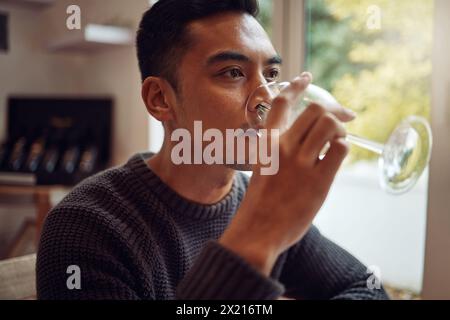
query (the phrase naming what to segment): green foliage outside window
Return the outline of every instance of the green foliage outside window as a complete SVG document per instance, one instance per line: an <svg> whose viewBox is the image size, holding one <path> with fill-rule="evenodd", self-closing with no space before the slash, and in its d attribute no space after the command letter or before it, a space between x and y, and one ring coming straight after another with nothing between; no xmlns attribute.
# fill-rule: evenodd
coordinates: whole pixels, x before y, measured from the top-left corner
<svg viewBox="0 0 450 320"><path fill-rule="evenodd" d="M259 0L260 13L258 17L258 20L264 28L270 37L271 35L272 37L272 22L273 4L273 0Z"/></svg>
<svg viewBox="0 0 450 320"><path fill-rule="evenodd" d="M430 109L430 97L433 0L307 0L307 53L306 66L315 76L315 83L331 91L340 102L358 113L358 119L347 126L349 132L381 142L386 140L396 125L405 117L411 115L418 115L429 117ZM376 155L362 149L354 147L350 157L352 161L375 159Z"/></svg>

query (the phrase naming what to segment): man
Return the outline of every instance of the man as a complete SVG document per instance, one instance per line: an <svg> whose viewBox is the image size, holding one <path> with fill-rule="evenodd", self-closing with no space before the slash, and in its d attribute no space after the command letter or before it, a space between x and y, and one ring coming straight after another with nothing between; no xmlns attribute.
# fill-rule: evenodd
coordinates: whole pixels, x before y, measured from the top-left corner
<svg viewBox="0 0 450 320"><path fill-rule="evenodd" d="M142 96L149 113L164 124L165 137L162 149L157 155L137 154L124 165L96 175L75 188L48 216L42 235L37 262L37 289L39 299L275 299L285 296L302 299L387 299L384 289L368 289L366 268L347 252L322 236L311 222L324 201L336 173L348 151L343 127L331 111L342 121L352 120L354 116L343 108L328 110L312 104L286 132L279 137L279 172L274 175L261 175L257 164L251 181L235 169L243 166L209 165L175 165L172 158L174 143L170 135L178 128L193 133L195 120L201 120L204 129L214 128L222 131L247 127L245 116L245 103L251 92L264 82L277 80L281 62L265 32L256 20L257 2L253 0L159 0L143 17L137 37L138 60L142 76ZM305 73L290 84L274 102L267 120L267 127L273 129L283 127L286 112L311 81L311 74ZM81 279L68 277L67 268L75 264ZM318 161L322 147L329 141L330 147L325 157Z"/></svg>

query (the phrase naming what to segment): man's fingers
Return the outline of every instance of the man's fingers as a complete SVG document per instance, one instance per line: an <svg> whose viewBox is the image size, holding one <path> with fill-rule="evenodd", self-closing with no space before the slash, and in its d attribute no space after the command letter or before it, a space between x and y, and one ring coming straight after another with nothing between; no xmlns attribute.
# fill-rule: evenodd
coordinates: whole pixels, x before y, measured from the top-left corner
<svg viewBox="0 0 450 320"><path fill-rule="evenodd" d="M326 143L334 139L338 138L342 138L346 136L346 130L335 116L328 112L326 112L320 116L320 117L315 123L311 130L307 135L303 143L300 148L300 155L301 157L310 161L310 164L314 164L319 157L322 150Z"/></svg>
<svg viewBox="0 0 450 320"><path fill-rule="evenodd" d="M330 141L330 147L328 151L323 160L319 161L318 165L318 169L324 174L323 177L328 177L333 180L337 172L342 164L343 161L347 155L350 149L349 144L344 138L338 138Z"/></svg>
<svg viewBox="0 0 450 320"><path fill-rule="evenodd" d="M295 103L297 103L301 93L305 90L310 83L312 78L309 73L305 73L300 77L295 79L291 82L289 86L284 89L273 101L271 109L267 117L266 122L266 128L270 130L271 129L283 129L286 125L288 123L287 118L289 115L289 108L293 107Z"/></svg>
<svg viewBox="0 0 450 320"><path fill-rule="evenodd" d="M322 106L317 104L313 103L306 108L303 112L295 121L292 126L289 130L286 135L287 140L289 145L294 146L298 146L302 144L307 134L313 127L316 121L327 112Z"/></svg>
<svg viewBox="0 0 450 320"><path fill-rule="evenodd" d="M342 122L349 122L355 119L356 117L356 113L349 109L345 108L338 104L334 104L336 105L330 105L325 107L327 111L331 113L335 116Z"/></svg>

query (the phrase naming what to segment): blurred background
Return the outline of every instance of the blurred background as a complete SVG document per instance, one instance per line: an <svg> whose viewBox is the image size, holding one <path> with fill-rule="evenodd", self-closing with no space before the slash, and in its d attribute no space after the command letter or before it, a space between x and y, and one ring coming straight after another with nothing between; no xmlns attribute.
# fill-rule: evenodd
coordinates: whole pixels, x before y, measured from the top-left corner
<svg viewBox="0 0 450 320"><path fill-rule="evenodd" d="M259 18L284 60L283 78L289 80L306 69L314 74L314 83L327 89L343 104L356 112L359 118L347 126L350 132L384 143L403 117L420 114L431 122L435 139L432 161L429 169L412 191L402 196L392 196L380 189L378 182L377 156L367 151L354 147L315 223L324 234L345 248L377 272L396 299L450 299L450 254L450 167L448 159L450 155L450 64L448 35L450 31L450 2L441 0L260 0L261 14ZM0 0L0 200L0 259L8 259L34 253L41 226L46 214L77 182L103 169L123 163L134 153L149 150L158 152L162 141L162 126L148 116L140 97L140 82L134 46L134 35L142 14L154 2L146 0L76 0ZM67 18L77 11L73 3L81 10L81 29L68 30Z"/></svg>

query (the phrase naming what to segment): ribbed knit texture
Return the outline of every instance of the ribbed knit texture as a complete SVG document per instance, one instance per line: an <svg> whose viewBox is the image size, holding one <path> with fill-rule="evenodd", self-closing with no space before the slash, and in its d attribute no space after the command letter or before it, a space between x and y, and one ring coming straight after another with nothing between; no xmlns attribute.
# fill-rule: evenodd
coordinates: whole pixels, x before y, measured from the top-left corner
<svg viewBox="0 0 450 320"><path fill-rule="evenodd" d="M44 226L37 257L37 290L39 299L199 299L244 300L275 299L284 294L303 299L388 299L385 290L369 290L366 283L369 276L364 266L347 252L322 236L314 226L301 241L279 257L270 278L261 274L243 259L220 245L217 241L228 225L239 207L248 185L248 178L242 173L236 173L231 191L224 199L213 205L204 205L191 202L181 197L168 186L147 166L146 161L152 154L136 154L125 165L105 171L86 180L76 187L49 213ZM81 273L81 289L68 289L66 282L69 276L66 269L71 265L79 265Z"/></svg>

